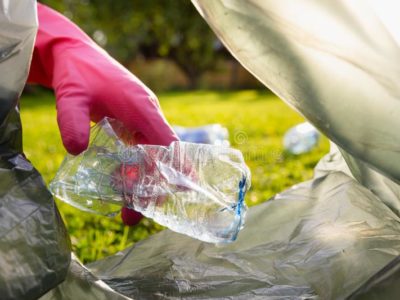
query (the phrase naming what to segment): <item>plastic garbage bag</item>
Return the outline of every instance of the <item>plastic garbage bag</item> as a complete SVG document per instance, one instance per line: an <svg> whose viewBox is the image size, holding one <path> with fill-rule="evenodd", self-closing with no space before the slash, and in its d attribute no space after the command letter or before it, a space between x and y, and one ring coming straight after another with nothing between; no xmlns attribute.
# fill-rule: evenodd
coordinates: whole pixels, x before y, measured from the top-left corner
<svg viewBox="0 0 400 300"><path fill-rule="evenodd" d="M196 143L213 144L213 145L228 146L230 145L229 138L229 133L228 129L224 127L220 124L212 124L208 125L205 125L197 127L193 127L173 126L173 128L176 133L181 141Z"/></svg>
<svg viewBox="0 0 400 300"><path fill-rule="evenodd" d="M34 298L54 286L66 276L66 280L45 294L41 299L249 299L398 299L400 277L399 163L398 154L399 102L399 49L391 31L393 27L383 14L371 8L369 1L271 0L230 0L196 1L196 6L237 59L284 100L304 114L308 120L338 145L317 166L314 179L294 186L268 202L249 209L246 226L236 242L223 247L218 247L166 230L120 253L84 267L74 257L67 274L69 259L67 238L53 202L40 177L21 154L21 130L16 103L24 82L35 30L34 1L3 1L0 7L1 25L0 48L5 59L0 62L0 84L1 99L0 116L0 190L1 196L0 289L2 298Z"/></svg>
<svg viewBox="0 0 400 300"><path fill-rule="evenodd" d="M289 129L285 134L283 140L284 149L290 153L296 155L306 153L312 150L318 143L320 138L320 134L313 125L308 122L303 122Z"/></svg>
<svg viewBox="0 0 400 300"><path fill-rule="evenodd" d="M40 175L23 154L21 125L18 106L18 100L25 83L37 28L36 11L36 1L0 1L0 299L35 299L60 283L66 276L70 260L70 253L69 240L63 223L52 198L45 185Z"/></svg>

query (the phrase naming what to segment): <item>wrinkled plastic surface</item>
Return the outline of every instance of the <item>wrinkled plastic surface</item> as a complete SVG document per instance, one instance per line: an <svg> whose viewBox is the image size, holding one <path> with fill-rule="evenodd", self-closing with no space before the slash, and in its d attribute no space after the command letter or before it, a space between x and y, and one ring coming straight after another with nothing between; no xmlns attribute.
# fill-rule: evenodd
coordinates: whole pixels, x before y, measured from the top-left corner
<svg viewBox="0 0 400 300"><path fill-rule="evenodd" d="M305 153L310 151L319 143L320 134L313 125L307 122L304 122L293 127L288 130L285 134L283 140L284 147L287 152L297 155Z"/></svg>
<svg viewBox="0 0 400 300"><path fill-rule="evenodd" d="M0 299L35 299L57 285L65 278L70 260L69 238L51 195L48 191L40 175L23 154L21 122L19 117L18 100L26 80L32 50L37 28L36 11L36 1L19 0L15 1L8 1L2 0L0 4Z"/></svg>
<svg viewBox="0 0 400 300"><path fill-rule="evenodd" d="M229 138L229 134L228 129L224 127L220 124L211 124L197 127L193 127L173 126L173 128L176 133L181 141L189 142L194 143L200 143L216 145L225 146L230 146Z"/></svg>
<svg viewBox="0 0 400 300"><path fill-rule="evenodd" d="M91 129L91 141L87 150L77 156L67 155L54 179L50 184L50 189L56 197L84 210L105 214L115 214L124 206L134 209L175 231L209 242L229 242L235 240L239 231L243 225L246 211L244 196L250 185L250 172L240 151L226 147L182 142L173 142L170 146L146 145L128 145L121 139L122 131L128 132L118 121L105 118Z"/></svg>
<svg viewBox="0 0 400 300"><path fill-rule="evenodd" d="M65 281L42 297L39 299L44 300L78 300L82 299L89 300L131 300L133 299L123 295L112 289L103 281L98 278L78 260L74 254L72 254L72 260Z"/></svg>

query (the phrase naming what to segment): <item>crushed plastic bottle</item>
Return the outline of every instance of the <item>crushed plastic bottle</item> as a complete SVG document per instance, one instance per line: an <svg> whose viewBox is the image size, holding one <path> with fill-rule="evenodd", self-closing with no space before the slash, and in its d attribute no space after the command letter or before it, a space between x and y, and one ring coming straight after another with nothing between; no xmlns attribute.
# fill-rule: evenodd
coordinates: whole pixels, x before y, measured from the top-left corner
<svg viewBox="0 0 400 300"><path fill-rule="evenodd" d="M198 143L217 145L226 146L230 146L229 137L229 133L227 129L219 124L211 124L207 125L198 127L191 127L173 126L174 130L180 139L185 142Z"/></svg>
<svg viewBox="0 0 400 300"><path fill-rule="evenodd" d="M296 155L301 154L308 152L314 148L318 144L320 137L320 133L312 124L308 122L304 122L297 125L291 128L285 133L284 138L284 146L285 150L291 153Z"/></svg>
<svg viewBox="0 0 400 300"><path fill-rule="evenodd" d="M233 241L243 226L246 210L244 196L250 185L250 172L240 151L226 147L182 142L173 142L169 147L152 145L129 145L126 131L117 121L106 118L92 128L90 145L87 150L77 156L67 155L54 179L50 184L50 189L56 197L83 210L109 215L115 214L124 206L132 208L170 229L207 242L219 243ZM125 142L120 138L124 136Z"/></svg>

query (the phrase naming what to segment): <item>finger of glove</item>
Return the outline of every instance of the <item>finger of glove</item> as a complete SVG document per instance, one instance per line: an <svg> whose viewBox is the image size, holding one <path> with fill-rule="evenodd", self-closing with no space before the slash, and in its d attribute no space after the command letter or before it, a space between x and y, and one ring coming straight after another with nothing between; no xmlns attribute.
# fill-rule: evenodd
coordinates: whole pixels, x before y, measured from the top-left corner
<svg viewBox="0 0 400 300"><path fill-rule="evenodd" d="M124 124L130 131L135 132L140 139L139 143L162 145L168 145L172 142L178 140L178 138L172 128L168 123L159 107L158 101L154 94L150 91L138 80L129 80L124 86L120 87L119 94L120 98L112 102L110 106L111 115L124 123Z"/></svg>
<svg viewBox="0 0 400 300"><path fill-rule="evenodd" d="M131 116L127 115L125 120L121 118L128 128L137 129L138 133L137 138L141 142L147 144L165 145L168 146L172 142L178 140L178 138L173 130L166 120L163 114L154 101L146 97L128 101L128 104L134 101L144 102L136 112L131 112Z"/></svg>
<svg viewBox="0 0 400 300"><path fill-rule="evenodd" d="M124 224L128 226L133 226L138 224L143 217L144 216L140 213L126 207L123 207L121 210L121 217Z"/></svg>
<svg viewBox="0 0 400 300"><path fill-rule="evenodd" d="M87 149L89 141L90 127L90 113L89 106L85 98L82 98L76 95L65 95L61 96L57 96L57 120L64 146L70 154L76 155Z"/></svg>

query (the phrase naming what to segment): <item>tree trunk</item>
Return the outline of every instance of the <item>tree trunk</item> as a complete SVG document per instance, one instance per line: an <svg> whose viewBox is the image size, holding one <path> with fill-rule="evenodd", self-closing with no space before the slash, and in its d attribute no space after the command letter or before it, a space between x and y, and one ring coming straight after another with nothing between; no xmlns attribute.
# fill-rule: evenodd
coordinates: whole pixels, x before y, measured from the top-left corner
<svg viewBox="0 0 400 300"><path fill-rule="evenodd" d="M186 73L187 79L188 77L189 83L188 88L192 90L196 89L198 86L199 81L199 77L198 74L188 73Z"/></svg>
<svg viewBox="0 0 400 300"><path fill-rule="evenodd" d="M231 68L230 77L230 81L229 85L231 89L236 89L238 84L239 67L239 63L235 60L231 60Z"/></svg>
<svg viewBox="0 0 400 300"><path fill-rule="evenodd" d="M200 70L195 70L195 68L190 67L190 65L189 64L181 63L175 59L172 60L176 63L176 64L183 72L188 80L188 88L194 90L192 89L196 89L198 87L199 79L203 72L198 71Z"/></svg>

